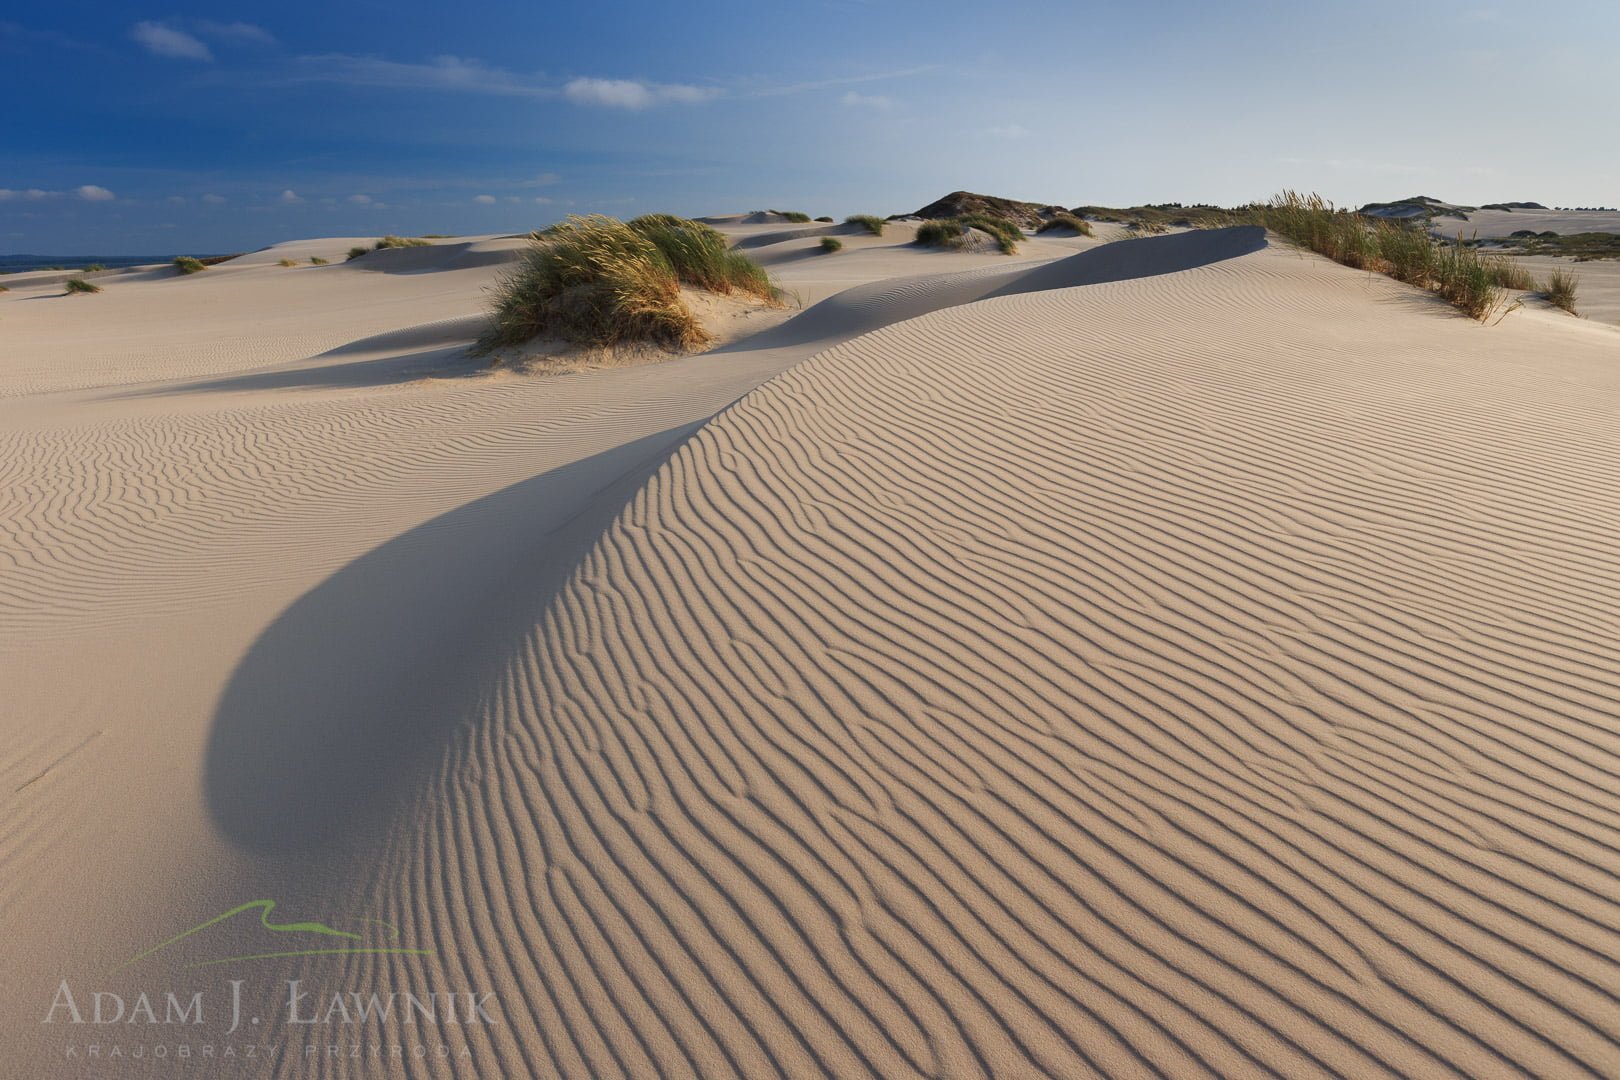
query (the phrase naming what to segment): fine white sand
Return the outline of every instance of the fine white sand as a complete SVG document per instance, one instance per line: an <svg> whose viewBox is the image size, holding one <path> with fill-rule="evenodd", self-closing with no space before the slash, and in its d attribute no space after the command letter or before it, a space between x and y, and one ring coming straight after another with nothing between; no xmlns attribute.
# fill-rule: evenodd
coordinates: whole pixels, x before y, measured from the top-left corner
<svg viewBox="0 0 1620 1080"><path fill-rule="evenodd" d="M7 1067L30 1077L187 1075L135 1047L257 1047L206 1076L912 1077L1614 1075L1620 1068L1620 721L1620 456L1620 331L1531 303L1487 328L1408 288L1231 230L1128 241L1031 239L1018 257L921 251L901 228L824 256L801 226L722 224L814 307L702 357L552 377L485 370L465 357L483 294L518 242L486 237L338 262L349 241L300 242L184 279L164 270L111 277L94 297L35 282L0 297L0 914L7 980L0 1015ZM325 1006L333 993L486 993L496 1024L289 1023L287 979ZM41 1024L65 979L78 995L206 992L214 1012L187 1028ZM349 948L422 950L208 961L317 947L333 938L266 928L255 909L126 966L126 961L222 912L261 898L277 902L271 923L318 921L357 934ZM230 1032L231 979L260 1023ZM327 246L331 267L278 267Z"/></svg>

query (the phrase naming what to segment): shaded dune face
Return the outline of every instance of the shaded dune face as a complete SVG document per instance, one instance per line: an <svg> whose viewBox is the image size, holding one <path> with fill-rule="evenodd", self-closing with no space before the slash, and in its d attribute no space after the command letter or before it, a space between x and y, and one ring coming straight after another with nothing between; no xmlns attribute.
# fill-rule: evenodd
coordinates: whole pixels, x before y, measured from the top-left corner
<svg viewBox="0 0 1620 1080"><path fill-rule="evenodd" d="M506 1068L577 1076L1386 1076L1611 1075L1620 1059L1615 697L1620 661L1612 609L1620 563L1606 536L1620 520L1613 415L1587 389L1478 350L1475 330L1384 283L1347 291L1340 268L1263 250L1178 274L991 299L918 317L840 344L752 393L680 446L588 553L509 658L377 884L379 897L433 896L394 915L516 989L498 1047Z"/></svg>

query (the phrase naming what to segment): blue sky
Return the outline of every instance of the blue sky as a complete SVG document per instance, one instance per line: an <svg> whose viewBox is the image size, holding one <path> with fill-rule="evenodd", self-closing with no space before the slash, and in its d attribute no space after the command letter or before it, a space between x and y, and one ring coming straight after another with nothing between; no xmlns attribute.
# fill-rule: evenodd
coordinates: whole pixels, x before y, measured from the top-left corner
<svg viewBox="0 0 1620 1080"><path fill-rule="evenodd" d="M101 254L235 251L302 236L529 230L570 213L727 212L772 206L832 214L905 212L957 187L1058 203L1243 202L1290 186L1357 203L1419 193L1468 202L1529 198L1557 205L1620 205L1619 86L1611 50L1620 39L1620 5L1607 0L1534 6L1423 0L1360 2L937 3L861 0L795 4L593 4L352 0L251 4L90 0L70 5L9 5L0 25L0 251Z"/></svg>

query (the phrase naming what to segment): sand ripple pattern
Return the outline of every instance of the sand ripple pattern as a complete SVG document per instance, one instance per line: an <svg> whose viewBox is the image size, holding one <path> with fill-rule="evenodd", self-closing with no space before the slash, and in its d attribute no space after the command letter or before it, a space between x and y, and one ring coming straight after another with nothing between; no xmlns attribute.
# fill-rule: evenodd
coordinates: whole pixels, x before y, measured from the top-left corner
<svg viewBox="0 0 1620 1080"><path fill-rule="evenodd" d="M574 1077L1599 1076L1620 1074L1620 624L1620 454L1612 346L1549 377L1508 326L1485 353L1481 331L1388 284L1348 287L1342 269L1269 251L1178 275L982 301L862 335L780 376L705 426L633 500L520 647L394 855L393 917L446 944L445 960L506 986L504 1027L484 1069Z"/></svg>

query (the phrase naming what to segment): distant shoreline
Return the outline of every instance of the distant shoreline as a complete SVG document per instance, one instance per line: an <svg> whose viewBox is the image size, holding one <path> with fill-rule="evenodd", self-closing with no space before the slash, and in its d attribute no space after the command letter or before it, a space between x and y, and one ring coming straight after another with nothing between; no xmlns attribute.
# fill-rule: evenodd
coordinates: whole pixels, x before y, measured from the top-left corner
<svg viewBox="0 0 1620 1080"><path fill-rule="evenodd" d="M165 263L171 262L179 253L131 255L39 255L23 253L19 254L0 254L0 274L5 274L54 269L84 269L95 264L110 269ZM213 258L213 254L199 254L186 252L200 258Z"/></svg>

